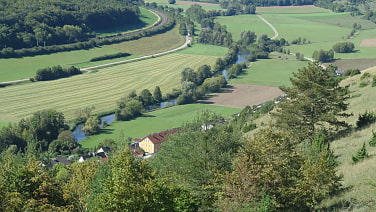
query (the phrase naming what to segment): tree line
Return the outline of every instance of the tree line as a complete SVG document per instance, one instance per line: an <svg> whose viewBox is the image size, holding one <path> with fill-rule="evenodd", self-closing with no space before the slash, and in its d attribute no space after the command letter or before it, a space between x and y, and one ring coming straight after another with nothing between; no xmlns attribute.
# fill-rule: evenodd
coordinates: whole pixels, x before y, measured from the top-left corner
<svg viewBox="0 0 376 212"><path fill-rule="evenodd" d="M79 68L72 66L68 68L63 68L59 65L57 66L56 66L44 68L37 70L36 74L34 78L31 78L31 81L45 81L52 80L69 77L75 75L81 74L82 73Z"/></svg>

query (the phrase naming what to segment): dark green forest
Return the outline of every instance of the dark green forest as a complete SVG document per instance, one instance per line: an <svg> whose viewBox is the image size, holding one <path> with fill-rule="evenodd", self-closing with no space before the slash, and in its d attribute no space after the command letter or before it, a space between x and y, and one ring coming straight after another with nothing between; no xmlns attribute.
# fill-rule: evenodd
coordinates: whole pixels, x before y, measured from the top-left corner
<svg viewBox="0 0 376 212"><path fill-rule="evenodd" d="M47 46L74 42L86 40L91 37L95 36L95 31L100 29L139 23L139 9L137 6L138 1L128 0L126 1L110 0L23 0L0 0L0 49L7 48L17 49L34 47L39 46Z"/></svg>

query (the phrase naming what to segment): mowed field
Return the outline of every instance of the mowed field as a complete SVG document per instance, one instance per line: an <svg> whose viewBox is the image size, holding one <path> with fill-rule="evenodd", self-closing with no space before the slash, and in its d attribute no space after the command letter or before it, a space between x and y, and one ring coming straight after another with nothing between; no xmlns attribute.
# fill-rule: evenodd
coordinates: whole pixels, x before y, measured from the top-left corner
<svg viewBox="0 0 376 212"><path fill-rule="evenodd" d="M150 37L146 37L136 40L112 45L108 45L98 48L94 48L87 50L82 50L56 53L48 55L44 55L29 57L6 59L0 59L0 82L9 81L34 77L37 70L42 68L60 65L64 67L72 66L73 65L80 68L102 64L116 61L124 59L128 59L172 49L182 45L185 41L185 37L178 34L178 26L167 32ZM131 54L132 56L108 60L93 62L89 62L91 58L111 54L119 53L120 52L126 52ZM142 15L149 18L144 22L150 21L150 15ZM158 18L154 16L154 22Z"/></svg>
<svg viewBox="0 0 376 212"><path fill-rule="evenodd" d="M163 94L169 92L174 88L179 88L180 84L180 72L186 67L190 67L196 70L200 65L207 64L212 65L217 57L200 55L174 53L164 56L141 61L124 64L101 69L100 71L52 81L31 83L18 86L12 86L1 88L0 99L0 121L10 122L14 122L26 117L39 110L48 109L55 109L65 114L66 119L73 119L76 111L81 108L92 106L96 108L94 113L112 110L116 108L116 102L122 97L134 90L139 92L143 89L149 89L152 91L156 86L160 86Z"/></svg>
<svg viewBox="0 0 376 212"><path fill-rule="evenodd" d="M94 147L107 138L113 139L116 141L120 141L125 138L129 137L134 138L141 138L153 133L160 132L164 130L180 127L184 124L193 120L201 111L211 111L224 117L228 117L241 111L240 109L201 104L190 104L186 105L180 105L148 113L141 117L128 121L118 121L113 123L101 131L101 134L95 135L87 139L80 142L84 147L90 148Z"/></svg>

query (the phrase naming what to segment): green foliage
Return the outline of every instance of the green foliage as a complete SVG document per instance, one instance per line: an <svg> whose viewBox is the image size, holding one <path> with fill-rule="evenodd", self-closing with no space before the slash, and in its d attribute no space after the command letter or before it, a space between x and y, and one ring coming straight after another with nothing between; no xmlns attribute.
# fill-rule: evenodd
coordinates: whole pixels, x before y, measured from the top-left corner
<svg viewBox="0 0 376 212"><path fill-rule="evenodd" d="M352 161L354 164L359 162L369 157L368 153L366 149L365 143L363 143L363 145L361 149L356 153L357 154L352 156Z"/></svg>
<svg viewBox="0 0 376 212"><path fill-rule="evenodd" d="M54 80L56 79L69 77L75 75L83 73L77 68L73 66L70 67L66 69L67 68L63 68L60 66L53 66L51 69L50 67L37 70L36 74L33 80L39 81L43 81Z"/></svg>
<svg viewBox="0 0 376 212"><path fill-rule="evenodd" d="M155 102L161 102L162 100L162 94L161 90L159 86L156 86L153 93L153 98Z"/></svg>
<svg viewBox="0 0 376 212"><path fill-rule="evenodd" d="M117 120L129 120L139 116L142 114L142 102L136 99L131 99L131 100L121 103L118 110L117 110L115 114Z"/></svg>
<svg viewBox="0 0 376 212"><path fill-rule="evenodd" d="M331 77L331 73L323 68L317 63L310 63L309 66L298 70L290 80L292 84L292 87L281 87L281 90L286 93L286 99L279 104L278 104L277 123L284 129L289 129L296 138L298 143L308 139L313 139L315 132L317 132L324 129L331 133L335 133L339 129L347 128L348 124L338 118L340 117L346 117L350 115L344 112L347 108L348 104L346 101L349 97L348 87L343 87L339 86L339 81L335 78Z"/></svg>
<svg viewBox="0 0 376 212"><path fill-rule="evenodd" d="M147 161L136 158L131 155L128 148L123 148L114 155L109 162L107 175L102 174L102 179L98 181L102 186L102 191L93 194L97 195L92 197L96 200L93 210L96 211L178 211L190 211L194 210L196 206L193 203L191 195L181 188L169 186L163 179L157 179L154 173L150 168Z"/></svg>
<svg viewBox="0 0 376 212"><path fill-rule="evenodd" d="M351 42L339 42L341 43L337 43L331 48L337 53L351 53L354 49L354 44Z"/></svg>
<svg viewBox="0 0 376 212"><path fill-rule="evenodd" d="M313 56L312 56L316 61L324 63L322 62L328 62L333 60L334 58L334 51L331 49L327 51L326 51L322 49L319 51L314 51Z"/></svg>
<svg viewBox="0 0 376 212"><path fill-rule="evenodd" d="M232 158L239 148L239 132L232 131L232 128L226 125L221 117L211 112L206 111L197 115L195 120L191 123L187 124L175 134L171 136L168 140L164 142L161 149L152 161L152 165L158 170L160 175L169 178L174 184L186 186L192 194L198 198L201 210L211 210L213 204L215 199L215 194L218 190L218 175L227 171L231 170L231 164Z"/></svg>
<svg viewBox="0 0 376 212"><path fill-rule="evenodd" d="M351 77L361 73L359 69L347 69L344 73L343 75L346 76L350 76Z"/></svg>
<svg viewBox="0 0 376 212"><path fill-rule="evenodd" d="M27 2L27 5L23 0L12 1L6 0L2 18L0 22L3 27L1 29L0 38L3 42L0 45L0 49L11 47L15 49L39 46L62 44L74 41L87 39L93 36L94 30L128 24L139 23L138 17L139 11L138 7L132 6L131 0L126 3L121 3L115 0L91 2L87 0L73 1L72 0L64 1L57 0L53 2L43 0Z"/></svg>
<svg viewBox="0 0 376 212"><path fill-rule="evenodd" d="M376 114L375 112L367 111L364 113L359 115L358 119L356 123L357 128L359 128L360 129L365 127L368 126L376 121Z"/></svg>
<svg viewBox="0 0 376 212"><path fill-rule="evenodd" d="M372 85L372 87L376 87L376 76L373 76Z"/></svg>
<svg viewBox="0 0 376 212"><path fill-rule="evenodd" d="M376 132L372 131L372 137L370 141L369 140L369 144L371 147L375 147L376 145Z"/></svg>
<svg viewBox="0 0 376 212"><path fill-rule="evenodd" d="M90 59L90 62L105 60L118 58L123 57L127 57L131 55L132 54L126 53L118 53L114 54L106 55L95 57Z"/></svg>
<svg viewBox="0 0 376 212"><path fill-rule="evenodd" d="M85 133L87 135L93 135L99 132L100 130L99 123L100 125L100 120L98 116L92 116L87 119L83 128L82 129Z"/></svg>
<svg viewBox="0 0 376 212"><path fill-rule="evenodd" d="M286 211L309 211L315 205L339 187L339 179L332 164L327 162L328 158L328 151L323 151L315 157L306 157L300 153L289 136L283 133L274 131L270 129L266 129L257 134L254 139L247 139L241 152L237 155L234 166L234 171L225 175L225 191L221 201L224 207L223 210L228 210L227 206L232 207L231 211L235 211L245 205L257 205L261 211L267 207L271 211L275 210Z"/></svg>

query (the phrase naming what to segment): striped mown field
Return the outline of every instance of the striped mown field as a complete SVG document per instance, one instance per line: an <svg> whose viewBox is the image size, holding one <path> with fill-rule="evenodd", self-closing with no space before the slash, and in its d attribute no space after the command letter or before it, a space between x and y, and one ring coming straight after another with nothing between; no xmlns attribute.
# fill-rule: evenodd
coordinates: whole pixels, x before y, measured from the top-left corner
<svg viewBox="0 0 376 212"><path fill-rule="evenodd" d="M152 93L156 85L160 87L163 94L169 92L174 88L179 88L180 84L181 70L186 67L190 67L196 70L200 65L207 64L212 65L217 57L200 55L182 54L175 53L155 58L110 67L101 69L99 71L58 80L32 83L19 86L12 86L1 88L0 97L0 121L11 122L15 122L22 118L28 117L37 111L45 109L55 109L58 111L63 112L67 120L75 118L75 113L78 109L91 106L95 107L94 113L109 111L115 108L118 100L133 90L136 90L138 94L143 89L149 89Z"/></svg>

